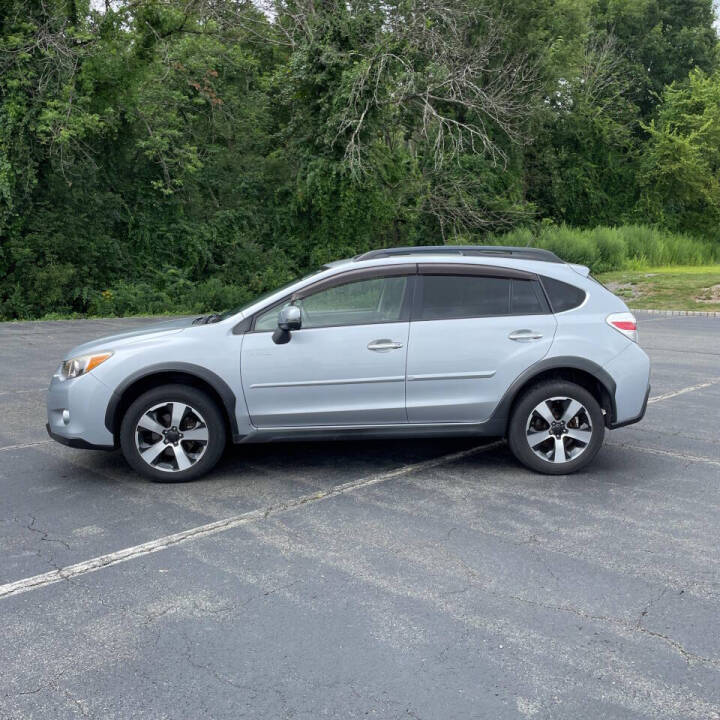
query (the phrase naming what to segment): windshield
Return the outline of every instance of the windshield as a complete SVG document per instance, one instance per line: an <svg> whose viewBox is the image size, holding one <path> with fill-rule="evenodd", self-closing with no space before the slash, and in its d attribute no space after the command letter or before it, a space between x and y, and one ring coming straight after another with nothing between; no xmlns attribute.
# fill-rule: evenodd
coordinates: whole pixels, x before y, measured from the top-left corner
<svg viewBox="0 0 720 720"><path fill-rule="evenodd" d="M285 284L261 294L250 301L241 306L233 308L224 312L217 316L217 321L223 320L227 318L242 312L253 305L272 295L281 291L301 281L313 277L328 268L323 267L299 278L296 278Z"/></svg>

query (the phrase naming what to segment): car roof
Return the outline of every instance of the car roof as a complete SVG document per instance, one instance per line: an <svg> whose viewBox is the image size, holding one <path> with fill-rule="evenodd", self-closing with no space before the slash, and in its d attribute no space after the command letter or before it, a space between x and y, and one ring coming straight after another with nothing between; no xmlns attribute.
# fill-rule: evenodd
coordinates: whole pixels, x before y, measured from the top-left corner
<svg viewBox="0 0 720 720"><path fill-rule="evenodd" d="M378 249L361 254L352 258L353 262L401 256L451 255L469 257L497 257L530 260L557 263L565 263L559 257L550 251L538 248L510 246L463 246L444 245L440 246L421 246Z"/></svg>
<svg viewBox="0 0 720 720"><path fill-rule="evenodd" d="M562 277L571 269L583 275L587 275L587 268L569 264L552 252L537 248L502 246L422 246L418 247L401 247L370 251L353 257L324 264L323 269L328 272L340 272L363 267L379 267L413 263L428 264L436 263L466 265L480 265L511 269Z"/></svg>

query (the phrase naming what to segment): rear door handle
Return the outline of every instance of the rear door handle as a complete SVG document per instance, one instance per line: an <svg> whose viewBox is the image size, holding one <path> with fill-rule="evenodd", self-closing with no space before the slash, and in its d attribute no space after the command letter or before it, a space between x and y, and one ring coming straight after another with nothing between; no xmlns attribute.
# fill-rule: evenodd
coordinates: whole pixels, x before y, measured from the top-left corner
<svg viewBox="0 0 720 720"><path fill-rule="evenodd" d="M521 342L525 342L542 339L543 335L540 333L527 329L523 329L512 332L508 335L509 339Z"/></svg>
<svg viewBox="0 0 720 720"><path fill-rule="evenodd" d="M402 343L393 341L390 339L379 339L369 343L367 347L370 351L383 352L395 349L399 349L403 347Z"/></svg>

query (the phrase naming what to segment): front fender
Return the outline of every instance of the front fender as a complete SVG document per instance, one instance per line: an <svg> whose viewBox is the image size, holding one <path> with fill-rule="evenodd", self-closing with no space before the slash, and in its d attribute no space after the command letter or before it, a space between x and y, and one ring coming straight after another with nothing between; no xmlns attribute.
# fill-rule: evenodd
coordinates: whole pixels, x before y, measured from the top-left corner
<svg viewBox="0 0 720 720"><path fill-rule="evenodd" d="M209 385L217 394L221 400L230 424L234 441L238 440L240 436L236 414L236 407L237 399L235 394L226 382L215 373L202 366L184 362L161 362L150 365L127 376L115 389L108 403L105 414L105 427L114 435L117 431L117 411L127 390L139 381L148 379L155 375L159 376L171 373L180 373L196 377Z"/></svg>

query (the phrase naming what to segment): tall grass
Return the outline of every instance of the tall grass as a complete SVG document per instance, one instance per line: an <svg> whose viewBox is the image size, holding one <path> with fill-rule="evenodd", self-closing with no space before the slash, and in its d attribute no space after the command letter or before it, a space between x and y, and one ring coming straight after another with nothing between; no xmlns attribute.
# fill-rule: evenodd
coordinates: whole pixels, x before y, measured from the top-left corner
<svg viewBox="0 0 720 720"><path fill-rule="evenodd" d="M720 244L698 239L685 234L674 233L643 225L628 225L617 227L598 227L591 229L576 229L564 225L558 226L542 226L539 230L518 229L502 235L493 236L485 241L489 244L514 245L548 249L568 262L586 265L595 273L610 271L669 265L702 265L720 262Z"/></svg>

